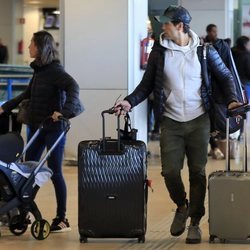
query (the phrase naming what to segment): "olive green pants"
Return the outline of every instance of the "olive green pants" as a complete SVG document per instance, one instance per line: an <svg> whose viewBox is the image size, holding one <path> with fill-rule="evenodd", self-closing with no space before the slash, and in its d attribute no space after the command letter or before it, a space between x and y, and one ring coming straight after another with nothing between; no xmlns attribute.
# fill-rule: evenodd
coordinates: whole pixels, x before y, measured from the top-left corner
<svg viewBox="0 0 250 250"><path fill-rule="evenodd" d="M207 162L208 144L210 133L210 122L208 114L204 114L193 120L186 122L178 122L164 116L161 126L161 139L160 144L161 148L162 176L164 176L165 182L171 198L175 202L177 206L181 206L185 204L186 196L185 188L181 176L181 171L183 168L185 155L187 158L187 163L189 170L190 193L189 197L190 203L190 210L189 215L193 218L200 218L205 214L204 202L206 190L206 181L205 166Z"/></svg>

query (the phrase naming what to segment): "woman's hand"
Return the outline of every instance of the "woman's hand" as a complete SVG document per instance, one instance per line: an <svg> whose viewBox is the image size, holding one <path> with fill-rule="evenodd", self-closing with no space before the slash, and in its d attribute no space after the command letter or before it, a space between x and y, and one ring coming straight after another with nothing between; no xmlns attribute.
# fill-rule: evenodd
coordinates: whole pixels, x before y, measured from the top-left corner
<svg viewBox="0 0 250 250"><path fill-rule="evenodd" d="M116 102L115 107L114 105L115 114L118 115L124 115L128 112L130 111L131 107L130 103L128 101L124 100L122 101L120 101Z"/></svg>
<svg viewBox="0 0 250 250"><path fill-rule="evenodd" d="M60 112L54 111L53 115L51 116L54 122L55 122L59 121L59 117L62 116L63 116Z"/></svg>

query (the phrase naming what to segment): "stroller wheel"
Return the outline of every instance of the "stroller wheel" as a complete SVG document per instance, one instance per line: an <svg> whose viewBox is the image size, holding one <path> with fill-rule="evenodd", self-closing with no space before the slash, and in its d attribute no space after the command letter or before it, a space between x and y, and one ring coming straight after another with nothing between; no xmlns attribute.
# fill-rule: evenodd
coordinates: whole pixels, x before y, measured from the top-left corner
<svg viewBox="0 0 250 250"><path fill-rule="evenodd" d="M28 226L28 221L26 224L26 221L23 221L23 216L19 215L17 215L13 216L10 220L9 224L9 228L12 234L17 235L17 236L21 235L27 230Z"/></svg>
<svg viewBox="0 0 250 250"><path fill-rule="evenodd" d="M38 240L43 240L47 238L49 236L50 232L50 226L49 222L43 219L39 220L37 220L32 223L31 229L31 233L34 238Z"/></svg>

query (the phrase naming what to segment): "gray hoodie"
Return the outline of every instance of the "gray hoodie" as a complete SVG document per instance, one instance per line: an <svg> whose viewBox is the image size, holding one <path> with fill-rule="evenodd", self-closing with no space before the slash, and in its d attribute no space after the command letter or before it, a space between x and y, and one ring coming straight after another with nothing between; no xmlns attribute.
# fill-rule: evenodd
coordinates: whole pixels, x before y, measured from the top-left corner
<svg viewBox="0 0 250 250"><path fill-rule="evenodd" d="M160 38L160 44L167 49L165 53L164 74L164 92L166 99L164 106L164 115L179 122L184 122L192 120L205 113L200 92L202 79L201 76L201 66L197 54L197 48L200 42L199 37L190 29L190 34L191 38L187 46L180 46L176 44L171 40L164 39L163 33Z"/></svg>

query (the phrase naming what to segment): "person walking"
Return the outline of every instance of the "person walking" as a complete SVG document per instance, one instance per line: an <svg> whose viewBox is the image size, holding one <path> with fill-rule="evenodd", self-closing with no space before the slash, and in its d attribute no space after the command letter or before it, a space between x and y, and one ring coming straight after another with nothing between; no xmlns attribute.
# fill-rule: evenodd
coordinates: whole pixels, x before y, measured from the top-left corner
<svg viewBox="0 0 250 250"><path fill-rule="evenodd" d="M207 158L208 143L210 135L210 125L208 112L210 108L208 92L205 84L200 60L203 58L203 50L200 44L199 38L195 32L190 29L191 16L185 8L181 6L172 5L167 8L162 16L155 17L158 22L162 23L163 32L160 36L159 41L155 42L148 61L148 65L140 83L134 91L123 100L119 100L115 106L116 115L124 114L147 98L153 90L158 107L158 111L157 115L161 118L161 127L160 140L162 169L161 173L164 179L171 198L177 207L170 231L172 236L179 236L185 231L187 218L191 217L190 225L187 233L186 243L201 243L201 231L199 225L201 219L205 212L204 202L206 190L206 178L205 169ZM221 84L228 104L228 108L233 108L241 105L237 100L232 75L222 61L216 50L211 46L209 46L206 57L209 68L214 75L219 79L218 84ZM187 163L189 170L190 189L189 200L188 199L181 176L185 155L187 158Z"/></svg>
<svg viewBox="0 0 250 250"><path fill-rule="evenodd" d="M53 118L46 125L32 145L27 151L25 157L25 161L39 161L45 148L50 149L63 130L63 121L58 120L60 116L71 118L77 115L83 111L79 98L79 87L75 80L64 70L58 59L58 54L54 39L51 34L46 31L39 31L34 33L29 46L30 57L35 59L30 65L34 70L33 76L25 91L16 97L4 103L0 108L0 113L8 112L17 107L22 100L29 99L30 101L28 124L29 132L27 136L29 141L43 121L48 117ZM48 167L53 170L52 181L54 186L57 204L56 216L53 220L51 226L51 232L63 232L72 230L66 217L66 210L67 190L65 181L63 176L62 165L66 136L64 136L51 154L48 160Z"/></svg>

